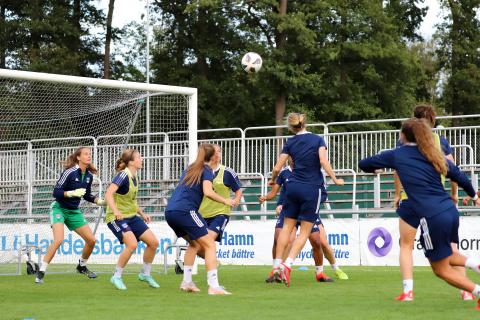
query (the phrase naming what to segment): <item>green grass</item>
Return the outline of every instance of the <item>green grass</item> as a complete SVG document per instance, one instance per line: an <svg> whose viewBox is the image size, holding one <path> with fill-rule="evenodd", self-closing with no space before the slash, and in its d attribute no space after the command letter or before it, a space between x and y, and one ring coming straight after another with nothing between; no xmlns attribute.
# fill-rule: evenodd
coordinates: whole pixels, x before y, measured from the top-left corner
<svg viewBox="0 0 480 320"><path fill-rule="evenodd" d="M202 292L196 295L184 293L178 289L182 277L171 272L167 275L154 275L161 284L161 289L151 289L144 283L137 280L135 274L123 275L128 289L125 293L115 290L109 282L110 274L102 274L94 281L77 274L47 274L44 285L35 285L33 276L10 276L0 277L0 319L117 319L250 319L403 319L474 319L480 317L480 311L474 310L475 302L465 302L460 300L459 292L434 276L428 268L415 268L415 301L411 303L399 303L392 298L400 293L401 286L399 269L383 267L352 267L343 269L350 275L350 280L327 283L314 282L312 266L306 271L294 270L290 289L280 284L265 284L264 279L269 271L269 267L221 266L219 275L220 282L232 292L233 296L208 296L204 270L194 277ZM479 280L478 276L470 274L475 281ZM333 274L327 266L327 273Z"/></svg>

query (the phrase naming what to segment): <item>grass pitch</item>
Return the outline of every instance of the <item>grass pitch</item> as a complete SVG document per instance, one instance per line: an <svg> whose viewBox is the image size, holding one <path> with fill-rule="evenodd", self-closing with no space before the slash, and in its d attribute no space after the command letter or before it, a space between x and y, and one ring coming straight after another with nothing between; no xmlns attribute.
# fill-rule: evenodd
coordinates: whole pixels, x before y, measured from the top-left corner
<svg viewBox="0 0 480 320"><path fill-rule="evenodd" d="M387 267L344 267L351 279L345 281L337 280L333 283L318 283L314 281L314 269L310 266L308 271L300 271L296 267L292 273L292 286L288 288L281 284L265 284L264 279L271 268L266 267L221 266L219 270L220 283L232 292L233 296L207 296L206 273L202 267L194 279L202 292L198 294L187 294L178 290L182 277L171 272L167 275L154 275L161 285L160 289L149 288L145 283L138 281L135 274L124 274L124 281L129 290L122 292L118 291L109 282L110 274L100 274L97 279L91 280L80 274L46 274L44 285L34 285L34 276L25 275L0 277L0 319L143 319L250 319L403 319L474 319L480 317L480 311L475 310L476 301L462 302L459 292L434 276L429 268L415 268L415 301L410 303L395 302L393 298L401 292L400 269ZM469 274L477 283L480 279L477 275ZM327 274L334 275L330 268L326 266Z"/></svg>

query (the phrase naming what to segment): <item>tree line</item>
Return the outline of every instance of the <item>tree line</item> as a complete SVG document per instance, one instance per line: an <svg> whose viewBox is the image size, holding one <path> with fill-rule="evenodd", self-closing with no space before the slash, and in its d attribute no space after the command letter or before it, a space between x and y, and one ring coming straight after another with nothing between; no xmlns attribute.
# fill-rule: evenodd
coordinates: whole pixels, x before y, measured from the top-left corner
<svg viewBox="0 0 480 320"><path fill-rule="evenodd" d="M408 116L414 103L424 102L436 105L440 113L456 115L480 113L480 23L477 12L480 8L480 0L440 0L444 17L432 39L423 39L418 30L428 12L423 0L320 0L304 1L282 0L150 0L152 35L150 44L151 82L156 83L197 87L199 91L199 128L242 127L282 123L286 112L293 110L306 112L311 120L327 122ZM0 67L33 71L136 81L145 81L146 44L145 21L132 21L119 30L111 26L115 15L115 0L110 0L107 10L100 9L97 0L0 0ZM246 74L240 67L241 56L248 51L258 52L265 62L259 74ZM131 6L145 6L145 1L131 0Z"/></svg>

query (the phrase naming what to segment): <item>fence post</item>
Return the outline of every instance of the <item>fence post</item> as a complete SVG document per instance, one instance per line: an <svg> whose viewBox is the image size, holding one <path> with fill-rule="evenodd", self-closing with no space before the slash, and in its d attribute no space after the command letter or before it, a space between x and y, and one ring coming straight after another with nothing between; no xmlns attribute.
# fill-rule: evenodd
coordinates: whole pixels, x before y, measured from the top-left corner
<svg viewBox="0 0 480 320"><path fill-rule="evenodd" d="M28 142L27 149L27 170L26 175L27 173L26 181L28 190L27 193L27 213L30 217L33 213L32 207L33 205L33 187L34 173L35 175L34 169L33 148L31 142Z"/></svg>
<svg viewBox="0 0 480 320"><path fill-rule="evenodd" d="M381 185L380 181L381 179L380 174L377 174L374 178L374 208L380 208L381 206Z"/></svg>
<svg viewBox="0 0 480 320"><path fill-rule="evenodd" d="M168 135L165 135L164 145L163 150L163 154L164 158L162 159L163 169L163 179L168 180L170 179L170 166L171 162L170 155L170 143Z"/></svg>
<svg viewBox="0 0 480 320"><path fill-rule="evenodd" d="M241 173L245 173L246 167L246 138L245 131L243 130L241 130L241 141L240 160L240 171Z"/></svg>

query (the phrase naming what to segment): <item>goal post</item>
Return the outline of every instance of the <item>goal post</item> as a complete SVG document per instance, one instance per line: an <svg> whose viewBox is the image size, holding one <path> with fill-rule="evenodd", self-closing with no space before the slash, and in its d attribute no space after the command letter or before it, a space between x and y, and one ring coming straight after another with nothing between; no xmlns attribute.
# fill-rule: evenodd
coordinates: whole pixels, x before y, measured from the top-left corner
<svg viewBox="0 0 480 320"><path fill-rule="evenodd" d="M105 190L114 175L115 160L125 146L132 146L147 156L141 173L141 179L147 176L156 181L155 192L167 195L167 191L158 186L164 177L175 179L184 165L194 160L197 153L197 88L142 83L0 69L0 274L19 273L18 261L25 262L28 246L39 247L38 238L52 238L49 222L49 204L53 201L52 192L55 182L63 169L61 162L80 145L92 148L94 163L100 171L93 184L94 193ZM98 207L82 201L81 208L93 231L98 217ZM52 264L72 263L57 254ZM147 99L152 113L147 116L145 107ZM74 237L69 240L73 243L79 238ZM177 134L168 135L169 131ZM106 263L100 259L98 263Z"/></svg>

